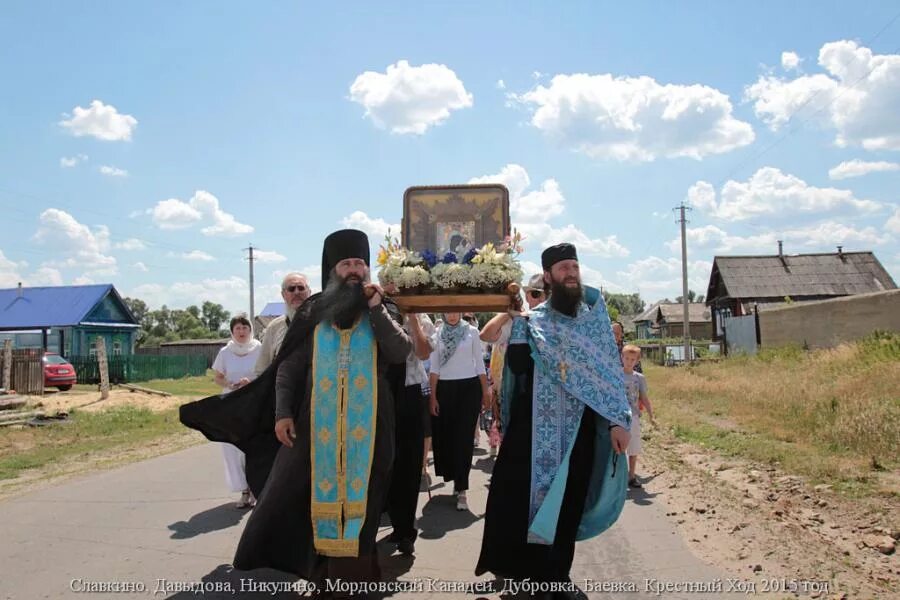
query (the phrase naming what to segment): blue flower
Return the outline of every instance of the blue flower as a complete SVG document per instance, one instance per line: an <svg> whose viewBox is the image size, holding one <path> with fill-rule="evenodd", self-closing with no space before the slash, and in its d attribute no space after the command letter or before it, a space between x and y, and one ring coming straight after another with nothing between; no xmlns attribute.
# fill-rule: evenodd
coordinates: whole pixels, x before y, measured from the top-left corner
<svg viewBox="0 0 900 600"><path fill-rule="evenodd" d="M437 264L438 260L436 256L431 250L426 250L422 253L422 257L428 267L431 268Z"/></svg>
<svg viewBox="0 0 900 600"><path fill-rule="evenodd" d="M464 256L462 260L462 264L471 264L475 256L477 256L477 251L473 248L468 251Z"/></svg>
<svg viewBox="0 0 900 600"><path fill-rule="evenodd" d="M454 264L458 262L456 254L452 252L447 252L443 257L441 261L444 264Z"/></svg>

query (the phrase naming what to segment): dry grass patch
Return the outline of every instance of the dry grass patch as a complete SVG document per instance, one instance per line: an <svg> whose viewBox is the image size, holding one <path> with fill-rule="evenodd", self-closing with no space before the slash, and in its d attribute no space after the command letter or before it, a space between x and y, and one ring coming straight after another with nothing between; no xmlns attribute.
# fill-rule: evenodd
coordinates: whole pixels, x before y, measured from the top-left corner
<svg viewBox="0 0 900 600"><path fill-rule="evenodd" d="M784 470L833 484L844 491L865 495L882 492L900 495L896 486L884 484L897 478L879 476L900 469L897 449L900 445L900 334L878 334L856 344L846 345L830 350L807 352L795 347L762 352L757 357L740 357L683 368L647 367L650 396L662 424L670 426L678 437L733 455L781 466Z"/></svg>

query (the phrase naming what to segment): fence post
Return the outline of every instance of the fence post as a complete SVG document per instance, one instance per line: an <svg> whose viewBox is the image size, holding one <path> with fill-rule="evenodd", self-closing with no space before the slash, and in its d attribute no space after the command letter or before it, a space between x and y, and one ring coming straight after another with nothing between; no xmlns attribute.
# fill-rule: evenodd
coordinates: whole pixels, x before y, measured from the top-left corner
<svg viewBox="0 0 900 600"><path fill-rule="evenodd" d="M2 387L8 390L11 388L12 349L12 339L6 339L4 345L3 369L2 378Z"/></svg>
<svg viewBox="0 0 900 600"><path fill-rule="evenodd" d="M98 335L97 340L97 356L100 378L100 385L101 399L107 399L109 395L109 377L107 357L104 337Z"/></svg>

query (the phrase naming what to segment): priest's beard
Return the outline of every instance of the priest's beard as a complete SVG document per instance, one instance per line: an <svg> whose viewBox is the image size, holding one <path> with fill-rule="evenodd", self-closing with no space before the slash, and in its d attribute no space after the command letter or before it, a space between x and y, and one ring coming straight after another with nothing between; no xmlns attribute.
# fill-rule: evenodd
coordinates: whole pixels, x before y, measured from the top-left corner
<svg viewBox="0 0 900 600"><path fill-rule="evenodd" d="M357 318L367 307L367 300L364 293L363 282L355 280L348 281L332 273L325 289L321 294L318 304L322 309L322 321L333 322L343 329L351 327Z"/></svg>
<svg viewBox="0 0 900 600"><path fill-rule="evenodd" d="M583 289L580 281L576 280L578 284L577 287L568 287L564 281L558 281L551 278L551 294L549 300L551 307L561 313L570 316L576 316L578 308L583 299Z"/></svg>

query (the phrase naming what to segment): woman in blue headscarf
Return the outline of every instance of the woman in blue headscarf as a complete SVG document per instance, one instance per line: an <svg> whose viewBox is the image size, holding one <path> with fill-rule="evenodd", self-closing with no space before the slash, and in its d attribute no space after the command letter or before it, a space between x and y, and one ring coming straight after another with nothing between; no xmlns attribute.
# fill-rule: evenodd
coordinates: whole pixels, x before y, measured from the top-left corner
<svg viewBox="0 0 900 600"><path fill-rule="evenodd" d="M490 406L491 396L486 375L478 329L461 319L460 313L449 313L444 315L444 322L437 335L430 361L431 365L430 378L431 387L430 410L433 417L432 436L435 470L437 475L454 482L454 491L457 497L457 509L463 511L468 510L467 495L473 452L472 435L482 408Z"/></svg>

